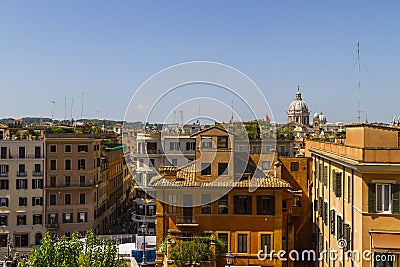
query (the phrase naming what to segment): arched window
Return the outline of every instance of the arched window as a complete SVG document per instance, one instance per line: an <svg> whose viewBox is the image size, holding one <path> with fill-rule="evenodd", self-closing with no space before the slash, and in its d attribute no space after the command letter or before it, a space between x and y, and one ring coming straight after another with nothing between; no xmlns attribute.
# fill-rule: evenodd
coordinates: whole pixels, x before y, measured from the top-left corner
<svg viewBox="0 0 400 267"><path fill-rule="evenodd" d="M35 243L36 245L40 245L42 240L42 234L40 233L36 233L35 238Z"/></svg>

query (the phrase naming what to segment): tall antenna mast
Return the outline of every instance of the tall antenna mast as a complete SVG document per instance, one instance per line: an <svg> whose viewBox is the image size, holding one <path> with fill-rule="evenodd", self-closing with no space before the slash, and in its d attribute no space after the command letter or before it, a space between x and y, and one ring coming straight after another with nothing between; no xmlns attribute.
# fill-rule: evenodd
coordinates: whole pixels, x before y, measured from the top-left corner
<svg viewBox="0 0 400 267"><path fill-rule="evenodd" d="M51 123L53 123L54 117L54 113L55 101L51 101L52 105L52 112Z"/></svg>
<svg viewBox="0 0 400 267"><path fill-rule="evenodd" d="M67 97L65 97L65 102L64 100L65 104L65 108L64 106L65 109L64 116L64 121L66 121L67 115Z"/></svg>
<svg viewBox="0 0 400 267"><path fill-rule="evenodd" d="M73 104L74 100L75 99L71 98L71 122L72 124L73 116Z"/></svg>
<svg viewBox="0 0 400 267"><path fill-rule="evenodd" d="M360 74L360 50L359 41L357 44L357 49L358 67L358 122L362 121L361 120L361 91Z"/></svg>
<svg viewBox="0 0 400 267"><path fill-rule="evenodd" d="M84 93L82 90L81 108L81 121L83 118L83 114L84 100Z"/></svg>

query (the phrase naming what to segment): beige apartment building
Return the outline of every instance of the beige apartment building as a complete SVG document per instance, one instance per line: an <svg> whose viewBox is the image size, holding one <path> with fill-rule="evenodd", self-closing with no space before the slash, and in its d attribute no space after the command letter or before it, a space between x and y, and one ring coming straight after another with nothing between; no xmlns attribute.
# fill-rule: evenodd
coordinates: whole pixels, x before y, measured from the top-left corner
<svg viewBox="0 0 400 267"><path fill-rule="evenodd" d="M25 253L29 251L32 246L40 244L45 231L44 225L44 190L43 192L44 180L45 150L44 141L27 134L23 131L15 130L18 134L18 137L14 133L11 137L5 133L0 141L0 255L3 256L17 251L21 253Z"/></svg>
<svg viewBox="0 0 400 267"><path fill-rule="evenodd" d="M80 231L83 236L88 229L94 229L97 233L101 226L102 221L97 219L97 211L105 208L100 202L99 189L104 190L103 184L99 184L99 181L108 182L100 177L101 154L100 147L102 139L100 135L90 134L63 133L61 134L46 134L45 142L46 146L46 174L45 191L46 199L45 222L47 229L56 234L70 236L74 230Z"/></svg>
<svg viewBox="0 0 400 267"><path fill-rule="evenodd" d="M314 216L313 214L315 247L320 253L321 260L317 262L319 266L399 266L400 256L400 166L399 129L385 126L369 124L354 124L346 126L346 138L333 143L311 140L306 142L306 154L312 158L314 175L313 186ZM336 250L337 259L330 252ZM347 257L345 253L352 253L353 257ZM364 251L368 257L363 257Z"/></svg>

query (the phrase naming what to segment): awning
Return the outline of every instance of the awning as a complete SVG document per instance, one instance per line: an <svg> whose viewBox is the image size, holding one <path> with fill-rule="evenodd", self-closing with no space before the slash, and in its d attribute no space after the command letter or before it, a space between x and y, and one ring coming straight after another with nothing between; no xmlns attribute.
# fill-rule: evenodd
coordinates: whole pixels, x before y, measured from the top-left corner
<svg viewBox="0 0 400 267"><path fill-rule="evenodd" d="M371 233L372 241L372 251L375 252L400 252L400 232L399 234L389 233Z"/></svg>

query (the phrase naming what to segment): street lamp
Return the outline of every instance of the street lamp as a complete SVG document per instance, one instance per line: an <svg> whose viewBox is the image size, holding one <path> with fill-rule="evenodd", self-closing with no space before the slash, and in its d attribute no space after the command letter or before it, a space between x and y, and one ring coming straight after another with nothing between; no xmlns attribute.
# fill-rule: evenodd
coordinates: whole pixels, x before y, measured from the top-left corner
<svg viewBox="0 0 400 267"><path fill-rule="evenodd" d="M226 262L229 267L233 264L234 256L231 252L230 250L226 255Z"/></svg>
<svg viewBox="0 0 400 267"><path fill-rule="evenodd" d="M10 258L10 249L11 241L10 234L8 234L7 239L7 248L8 252L7 257Z"/></svg>
<svg viewBox="0 0 400 267"><path fill-rule="evenodd" d="M117 238L116 241L117 249L117 253L118 261L120 259L119 254L119 246L121 242L120 238Z"/></svg>
<svg viewBox="0 0 400 267"><path fill-rule="evenodd" d="M140 227L141 233L142 231L143 239L143 254L141 266L145 267L147 266L145 253L146 251L146 244L145 240L146 234L146 225L143 223Z"/></svg>

